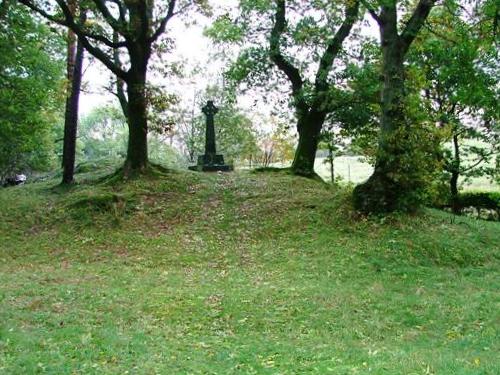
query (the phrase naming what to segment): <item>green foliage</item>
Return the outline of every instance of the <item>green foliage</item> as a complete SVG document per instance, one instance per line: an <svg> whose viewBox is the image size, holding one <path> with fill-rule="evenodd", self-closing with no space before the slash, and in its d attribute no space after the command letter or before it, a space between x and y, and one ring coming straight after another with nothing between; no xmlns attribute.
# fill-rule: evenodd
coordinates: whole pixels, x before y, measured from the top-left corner
<svg viewBox="0 0 500 375"><path fill-rule="evenodd" d="M84 165L88 168L90 165L99 164L107 159L112 160L123 159L126 155L128 131L126 124L126 119L120 109L114 106L108 105L94 108L90 113L83 117L80 123L78 143L80 152L79 159L79 166ZM152 161L173 167L173 166L182 167L186 163L176 150L165 142L165 134L158 134L160 129L156 129L149 137L149 144L148 148L149 156ZM155 116L157 120L156 125L160 126L162 114L158 112ZM77 167L77 171L81 168Z"/></svg>
<svg viewBox="0 0 500 375"><path fill-rule="evenodd" d="M171 168L186 168L187 166L186 159L173 147L168 143L168 140L158 136L151 135L149 139L148 148L149 156L151 161L158 164Z"/></svg>
<svg viewBox="0 0 500 375"><path fill-rule="evenodd" d="M83 154L84 160L93 160L107 158L122 158L126 156L127 135L128 133L126 125L126 120L121 110L114 106L106 105L95 108L89 113L82 118L79 125L78 134L79 147Z"/></svg>
<svg viewBox="0 0 500 375"><path fill-rule="evenodd" d="M270 76L271 64L268 57L268 51L262 47L249 47L242 50L236 60L231 66L226 74L229 80L237 84L243 83L247 83L248 85L252 85L256 82L265 82Z"/></svg>
<svg viewBox="0 0 500 375"><path fill-rule="evenodd" d="M212 24L210 28L206 29L204 35L220 43L238 43L243 40L244 32L243 28L232 21L228 14L225 14L216 19Z"/></svg>
<svg viewBox="0 0 500 375"><path fill-rule="evenodd" d="M172 131L173 125L173 116L172 111L179 103L179 99L176 95L167 93L167 87L149 85L147 88L147 92L146 96L148 105L148 127L149 131L159 135L167 134Z"/></svg>
<svg viewBox="0 0 500 375"><path fill-rule="evenodd" d="M334 99L331 104L333 110L328 119L330 123L340 127L340 135L344 138L350 140L350 150L356 154L366 156L373 164L378 144L380 103L381 82L380 77L380 52L377 46L372 42L365 42L362 47L361 54L363 58L361 63L349 62L344 74L347 82L347 90L337 90L331 94Z"/></svg>
<svg viewBox="0 0 500 375"><path fill-rule="evenodd" d="M419 85L424 93L425 109L430 119L439 125L442 145L443 168L446 178L450 179L451 174L458 174L464 183L475 177L487 176L493 179L500 171L495 164L500 151L499 105L498 92L499 66L497 57L498 53L494 41L486 36L478 29L473 15L459 16L445 11L441 11L429 20L431 28L420 35L409 57L410 63L420 72L419 76L413 77L414 84ZM487 23L487 18L480 21Z"/></svg>
<svg viewBox="0 0 500 375"><path fill-rule="evenodd" d="M55 125L60 121L60 112L64 99L62 94L64 71L63 40L36 19L31 16L29 11L11 1L4 1L2 5L4 14L0 18L0 179L14 172L37 170L46 170L54 166L55 159L54 134Z"/></svg>
<svg viewBox="0 0 500 375"><path fill-rule="evenodd" d="M146 374L231 374L329 374L371 373L378 374L496 374L500 372L497 320L500 259L498 243L499 223L478 221L433 210L417 216L393 215L381 218L361 219L353 214L348 203L350 191L283 173L237 173L220 175L182 172L110 185L79 184L61 193L48 188L57 180L0 191L0 360L0 372L11 374L53 373ZM132 211L113 210L113 203L131 198Z"/></svg>
<svg viewBox="0 0 500 375"><path fill-rule="evenodd" d="M243 91L249 88L264 89L266 97L272 93L271 88L277 88L289 84L283 73L278 70L270 58L271 51L269 47L270 33L275 17L276 3L271 1L258 1L240 0L237 16L224 15L215 21L211 27L207 29L206 34L222 48L232 45L242 46L235 61L228 61L227 76L232 83L238 84ZM333 36L334 30L338 29L344 12L342 8L345 3L326 1L300 2L290 1L286 3L287 25L280 41L281 51L284 55L285 59L296 66L304 82L303 88L301 93L273 99L283 104L293 106L298 96L306 99L310 106L315 99L314 84L317 66L325 51L326 46ZM329 82L334 82L336 78L334 72L329 70L326 74ZM282 107L282 111L288 110Z"/></svg>

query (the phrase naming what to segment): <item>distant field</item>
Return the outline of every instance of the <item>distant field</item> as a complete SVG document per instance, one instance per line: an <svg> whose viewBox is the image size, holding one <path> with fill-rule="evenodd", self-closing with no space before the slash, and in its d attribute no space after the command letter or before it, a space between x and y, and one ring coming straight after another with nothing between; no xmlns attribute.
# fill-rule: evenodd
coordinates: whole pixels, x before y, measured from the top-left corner
<svg viewBox="0 0 500 375"><path fill-rule="evenodd" d="M371 174L373 170L372 166L370 164L360 161L363 159L359 156L341 156L334 159L334 166L336 179L340 177L345 182L361 183L367 179ZM315 170L322 178L329 181L331 177L330 174L330 165L325 162L325 158L317 158L315 164Z"/></svg>
<svg viewBox="0 0 500 375"><path fill-rule="evenodd" d="M357 156L342 156L337 158L334 160L335 172L336 178L340 177L345 182L352 182L356 184L365 181L371 174L374 168L369 164L361 161L363 157ZM483 177L473 179L470 184L464 185L464 190L489 190L500 191L500 186L497 184L492 184L487 177ZM316 158L315 168L316 172L324 179L328 181L330 180L330 167L328 163L325 163L325 158Z"/></svg>

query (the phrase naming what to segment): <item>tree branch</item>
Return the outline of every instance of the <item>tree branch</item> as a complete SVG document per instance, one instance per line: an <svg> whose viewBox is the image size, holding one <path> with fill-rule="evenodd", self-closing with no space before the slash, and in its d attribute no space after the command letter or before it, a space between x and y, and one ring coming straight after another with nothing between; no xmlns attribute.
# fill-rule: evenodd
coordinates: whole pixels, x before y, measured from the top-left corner
<svg viewBox="0 0 500 375"><path fill-rule="evenodd" d="M382 22L380 17L376 12L372 5L370 4L365 0L360 0L363 5L368 11L374 20L375 20L380 26Z"/></svg>
<svg viewBox="0 0 500 375"><path fill-rule="evenodd" d="M123 25L126 21L126 10L123 4L120 0L108 0L111 2L117 5L119 12L119 19L122 23Z"/></svg>
<svg viewBox="0 0 500 375"><path fill-rule="evenodd" d="M105 4L105 0L93 0L97 8L110 26L116 31L125 36L125 29L124 24L120 21L114 18L109 10ZM119 1L112 1L116 4L118 4L120 14L121 16L122 10Z"/></svg>
<svg viewBox="0 0 500 375"><path fill-rule="evenodd" d="M68 26L65 20L57 17L54 15L52 15L41 8L35 5L32 1L33 0L18 0L20 3L26 6L43 17L53 22L63 26Z"/></svg>
<svg viewBox="0 0 500 375"><path fill-rule="evenodd" d="M74 17L68 18L63 10L64 18L59 18L56 16L47 12L41 8L35 5L32 0L19 0L20 3L26 6L42 16L43 17L53 22L62 26L68 27L77 34L81 35L102 43L111 48L119 48L124 47L128 44L125 41L114 43L107 38L105 36L91 33L81 28L80 25L74 22ZM57 0L58 5L63 9L63 7L67 8L69 10L68 6L65 2L61 0Z"/></svg>
<svg viewBox="0 0 500 375"><path fill-rule="evenodd" d="M486 159L495 154L495 151L494 151L489 152L489 153L481 155L477 161L473 164L467 167L462 169L462 173L468 172L469 171L473 169L485 161L486 161Z"/></svg>
<svg viewBox="0 0 500 375"><path fill-rule="evenodd" d="M155 42L160 36L160 35L164 33L169 20L176 14L174 12L176 4L176 0L170 0L168 7L167 15L162 19L158 28L153 34L150 39L151 43Z"/></svg>
<svg viewBox="0 0 500 375"><path fill-rule="evenodd" d="M359 8L359 1L357 0L353 3L346 5L344 21L333 38L329 43L321 59L315 80L315 89L318 91L327 91L329 86L327 79L332 67L334 59L336 58L342 47L342 44L349 34L358 16Z"/></svg>
<svg viewBox="0 0 500 375"><path fill-rule="evenodd" d="M408 21L406 25L401 34L400 39L402 45L403 51L403 55L407 51L413 41L420 30L423 26L432 8L437 0L419 0L419 1L411 17Z"/></svg>
<svg viewBox="0 0 500 375"><path fill-rule="evenodd" d="M128 116L128 101L127 97L125 93L124 85L124 81L120 78L116 76L116 95L119 101L123 111L126 116ZM120 59L119 50L114 50L113 53L114 64L121 68L122 64ZM113 39L117 41L119 37L116 31L113 34Z"/></svg>
<svg viewBox="0 0 500 375"><path fill-rule="evenodd" d="M287 76L291 83L293 96L298 100L297 104L304 108L306 105L305 101L301 98L301 90L303 86L303 81L299 71L294 65L285 59L280 50L280 40L286 26L286 0L276 0L277 7L275 17L275 23L270 36L270 58L283 73Z"/></svg>
<svg viewBox="0 0 500 375"><path fill-rule="evenodd" d="M64 0L56 0L63 13L65 17L65 23L69 28L75 32L85 49L99 60L118 77L122 79L127 80L128 76L126 72L119 67L117 67L106 53L97 47L93 46L88 39L87 36L75 22L70 10ZM21 0L24 1L29 1L27 0Z"/></svg>

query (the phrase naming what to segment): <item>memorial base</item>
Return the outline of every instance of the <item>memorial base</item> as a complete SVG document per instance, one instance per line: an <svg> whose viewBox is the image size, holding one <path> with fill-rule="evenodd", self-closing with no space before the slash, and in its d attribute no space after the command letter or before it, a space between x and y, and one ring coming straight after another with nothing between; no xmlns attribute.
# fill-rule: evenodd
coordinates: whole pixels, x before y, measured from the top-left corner
<svg viewBox="0 0 500 375"><path fill-rule="evenodd" d="M198 158L198 164L194 166L190 166L189 169L195 171L209 172L224 171L232 171L233 167L224 163L223 155L200 155Z"/></svg>

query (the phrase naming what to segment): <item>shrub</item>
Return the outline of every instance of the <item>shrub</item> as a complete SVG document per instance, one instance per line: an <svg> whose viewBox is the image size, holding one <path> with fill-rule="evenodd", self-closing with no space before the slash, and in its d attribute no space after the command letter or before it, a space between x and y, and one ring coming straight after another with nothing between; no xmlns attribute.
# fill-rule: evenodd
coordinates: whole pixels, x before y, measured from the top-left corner
<svg viewBox="0 0 500 375"><path fill-rule="evenodd" d="M461 208L472 207L478 209L485 208L483 209L500 210L500 192L467 192L459 194L459 204Z"/></svg>
<svg viewBox="0 0 500 375"><path fill-rule="evenodd" d="M472 208L472 211L476 211L478 218L483 217L490 220L500 220L500 192L467 192L459 194L458 200L458 207L461 212L467 212L468 209ZM482 215L482 210L486 210L488 211L486 216Z"/></svg>

